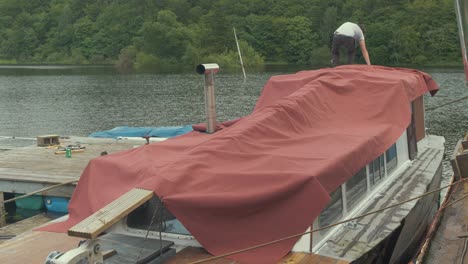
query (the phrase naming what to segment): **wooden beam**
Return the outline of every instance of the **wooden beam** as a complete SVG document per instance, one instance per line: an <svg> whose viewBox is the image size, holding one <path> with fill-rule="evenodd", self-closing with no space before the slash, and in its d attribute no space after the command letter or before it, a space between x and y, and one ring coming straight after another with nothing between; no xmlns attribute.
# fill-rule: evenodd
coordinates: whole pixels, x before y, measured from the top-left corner
<svg viewBox="0 0 468 264"><path fill-rule="evenodd" d="M134 210L145 202L152 198L154 194L152 191L134 188L85 219L68 230L68 236L75 236L90 239L96 238L101 233Z"/></svg>
<svg viewBox="0 0 468 264"><path fill-rule="evenodd" d="M468 149L468 140L462 140L462 143L463 149Z"/></svg>
<svg viewBox="0 0 468 264"><path fill-rule="evenodd" d="M111 257L116 254L117 254L117 251L113 249L111 250L107 250L102 252L103 258L105 260Z"/></svg>
<svg viewBox="0 0 468 264"><path fill-rule="evenodd" d="M16 193L21 194L25 193L30 193L40 189L55 185L55 179L54 183L27 181L16 181L13 179L10 180L6 179L0 179L0 192L9 193ZM70 198L75 190L76 182L75 184L65 185L52 189L45 191L42 195L63 197Z"/></svg>
<svg viewBox="0 0 468 264"><path fill-rule="evenodd" d="M459 154L456 156L456 160L460 175L461 178L467 178L468 176L468 152L467 152L463 151L465 152Z"/></svg>
<svg viewBox="0 0 468 264"><path fill-rule="evenodd" d="M4 193L2 192L0 192L0 227L2 227L6 225L6 214L3 202L4 200Z"/></svg>
<svg viewBox="0 0 468 264"><path fill-rule="evenodd" d="M454 175L455 180L457 180L461 179L461 175L459 167L458 168L457 158L456 158L460 151L464 151L462 149L462 140L460 139L457 143L453 153L450 159L450 161Z"/></svg>

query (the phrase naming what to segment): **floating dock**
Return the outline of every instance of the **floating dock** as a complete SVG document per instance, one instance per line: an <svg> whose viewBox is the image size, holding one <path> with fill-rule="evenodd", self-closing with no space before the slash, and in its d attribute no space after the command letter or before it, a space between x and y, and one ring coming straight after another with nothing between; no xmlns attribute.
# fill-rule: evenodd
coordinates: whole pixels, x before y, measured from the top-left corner
<svg viewBox="0 0 468 264"><path fill-rule="evenodd" d="M61 154L55 154L59 149L55 146L38 147L35 140L30 140L31 145L13 148L4 148L9 150L0 151L0 192L25 194L61 183L79 179L83 171L91 159L101 156L103 152L108 154L133 148L145 144L145 140L125 140L79 137L69 137L65 138L60 138L60 146L65 147L71 145L79 145L86 148L78 153L72 152L71 158L67 158L65 153ZM64 185L47 191L41 195L46 195L64 197L71 197L75 187L76 183ZM10 146L14 138L10 138L9 145Z"/></svg>

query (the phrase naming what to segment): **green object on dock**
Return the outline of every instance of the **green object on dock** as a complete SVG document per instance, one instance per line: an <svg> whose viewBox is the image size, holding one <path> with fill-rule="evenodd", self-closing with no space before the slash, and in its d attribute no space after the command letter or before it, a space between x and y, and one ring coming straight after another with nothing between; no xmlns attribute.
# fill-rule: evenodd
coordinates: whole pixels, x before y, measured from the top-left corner
<svg viewBox="0 0 468 264"><path fill-rule="evenodd" d="M69 148L66 148L66 155L64 155L68 158L71 158L72 152L73 151Z"/></svg>
<svg viewBox="0 0 468 264"><path fill-rule="evenodd" d="M34 210L40 210L44 208L44 203L43 199L41 195L33 195L15 201L17 208L27 209ZM15 197L21 196L23 194L15 194Z"/></svg>

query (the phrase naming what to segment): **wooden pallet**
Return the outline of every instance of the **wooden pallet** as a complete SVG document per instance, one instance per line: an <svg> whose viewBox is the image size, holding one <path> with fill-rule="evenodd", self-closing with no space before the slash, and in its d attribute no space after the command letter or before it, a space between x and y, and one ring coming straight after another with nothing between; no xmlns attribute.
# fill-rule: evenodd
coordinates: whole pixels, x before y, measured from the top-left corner
<svg viewBox="0 0 468 264"><path fill-rule="evenodd" d="M154 194L152 191L134 188L85 219L68 230L68 235L90 239L96 238L101 233L134 210L145 202L152 198Z"/></svg>

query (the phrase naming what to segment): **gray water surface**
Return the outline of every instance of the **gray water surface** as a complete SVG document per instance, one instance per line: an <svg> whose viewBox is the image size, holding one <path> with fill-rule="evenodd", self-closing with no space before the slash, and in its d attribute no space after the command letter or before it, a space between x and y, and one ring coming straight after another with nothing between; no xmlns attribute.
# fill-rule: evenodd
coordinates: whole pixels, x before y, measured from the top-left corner
<svg viewBox="0 0 468 264"><path fill-rule="evenodd" d="M204 121L204 78L194 73L172 74L118 74L112 67L100 66L81 67L77 66L0 66L0 136L32 137L48 134L86 136L93 132L110 129L119 126L174 126L199 123ZM252 111L263 85L271 76L291 71L287 69L267 72L248 73L246 83L240 73L219 73L215 79L218 120L223 121L245 116ZM455 144L468 130L468 99L426 112L426 125L428 134L442 135L446 138L447 156L451 155ZM425 69L440 85L440 91L433 97L426 95L425 104L428 109L468 95L468 88L466 88L462 69ZM450 170L446 163L443 169Z"/></svg>
<svg viewBox="0 0 468 264"><path fill-rule="evenodd" d="M202 76L195 74L141 74L123 75L114 73L112 69L92 68L77 71L69 68L49 68L0 68L0 135L30 137L47 134L86 136L95 131L106 130L118 126L174 126L198 123L204 121L204 80ZM262 87L271 74L259 73L250 76L245 84L240 74L221 74L216 76L217 116L219 120L229 120L243 116L251 112Z"/></svg>

